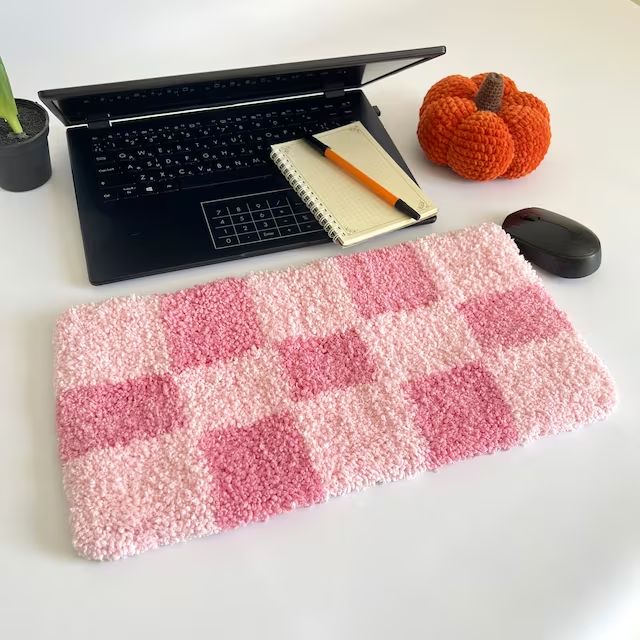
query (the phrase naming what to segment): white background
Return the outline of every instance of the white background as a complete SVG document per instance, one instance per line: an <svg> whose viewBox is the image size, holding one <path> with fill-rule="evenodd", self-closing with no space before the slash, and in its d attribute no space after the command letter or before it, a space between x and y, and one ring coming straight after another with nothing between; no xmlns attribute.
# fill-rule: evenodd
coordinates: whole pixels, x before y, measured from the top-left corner
<svg viewBox="0 0 640 640"><path fill-rule="evenodd" d="M424 189L441 206L438 224L383 237L367 246L393 243L503 217L524 206L543 206L580 220L600 234L605 262L596 274L580 282L544 277L549 291L613 372L622 399L614 416L606 422L505 453L456 464L438 473L376 488L229 533L152 552L124 561L100 564L77 558L72 550L56 452L51 339L55 316L71 305L129 293L165 292L229 275L305 262L341 251L335 246L316 247L95 288L87 282L63 126L54 121L50 137L54 174L49 184L29 194L0 193L0 635L5 638L194 638L204 631L208 637L284 638L585 639L640 638L640 537L639 332L640 8L628 0L540 0L524 4L510 0L412 0L224 1L38 1L1 3L0 48L18 97L35 98L38 89L444 44L446 56L372 86L367 93ZM428 86L447 74L501 71L546 101L552 115L553 142L546 160L535 173L521 180L470 184L423 159L415 137L418 107Z"/></svg>

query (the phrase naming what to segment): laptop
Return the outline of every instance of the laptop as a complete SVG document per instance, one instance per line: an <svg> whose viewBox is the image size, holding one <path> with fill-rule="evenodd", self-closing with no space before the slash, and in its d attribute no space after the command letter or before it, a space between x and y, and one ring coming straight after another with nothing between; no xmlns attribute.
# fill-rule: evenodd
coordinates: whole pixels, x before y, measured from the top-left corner
<svg viewBox="0 0 640 640"><path fill-rule="evenodd" d="M361 88L370 83L444 54L444 46L394 52L41 91L37 95L67 128L67 137L89 280L95 285L331 241L325 232L271 161L269 145L332 129L358 119L409 175L410 171L379 119L380 111L370 104Z"/></svg>

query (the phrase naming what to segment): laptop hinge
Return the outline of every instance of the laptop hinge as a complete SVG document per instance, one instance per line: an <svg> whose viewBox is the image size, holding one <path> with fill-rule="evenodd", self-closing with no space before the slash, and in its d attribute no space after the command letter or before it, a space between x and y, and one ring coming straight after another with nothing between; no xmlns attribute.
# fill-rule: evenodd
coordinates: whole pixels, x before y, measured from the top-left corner
<svg viewBox="0 0 640 640"><path fill-rule="evenodd" d="M108 114L97 114L87 121L87 125L89 129L98 129L107 128L111 126L111 124L108 118Z"/></svg>
<svg viewBox="0 0 640 640"><path fill-rule="evenodd" d="M341 86L331 86L325 89L324 93L324 97L328 99L335 98L339 98L344 96L345 92L344 87L340 85Z"/></svg>

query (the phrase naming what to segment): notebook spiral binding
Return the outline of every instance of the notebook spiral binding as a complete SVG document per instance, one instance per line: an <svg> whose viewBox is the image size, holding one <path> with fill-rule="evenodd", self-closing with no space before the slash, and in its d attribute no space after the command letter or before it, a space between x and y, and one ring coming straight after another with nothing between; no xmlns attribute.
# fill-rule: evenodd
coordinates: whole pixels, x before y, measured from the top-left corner
<svg viewBox="0 0 640 640"><path fill-rule="evenodd" d="M284 154L272 150L271 158L295 191L328 234L331 240L335 242L341 233L337 230L339 226L337 222L313 191L309 189L301 174L290 163Z"/></svg>

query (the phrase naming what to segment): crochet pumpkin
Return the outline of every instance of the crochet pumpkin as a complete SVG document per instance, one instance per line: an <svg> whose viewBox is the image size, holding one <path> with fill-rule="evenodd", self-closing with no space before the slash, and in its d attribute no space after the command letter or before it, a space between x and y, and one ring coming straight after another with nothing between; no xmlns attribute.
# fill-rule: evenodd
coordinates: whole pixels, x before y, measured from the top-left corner
<svg viewBox="0 0 640 640"><path fill-rule="evenodd" d="M427 157L437 164L450 166L459 175L472 180L491 180L498 177L513 178L521 177L533 171L543 159L549 146L551 136L549 114L545 104L532 94L519 91L511 78L494 73L484 73L469 78L459 75L449 76L434 84L426 95L421 108L418 127L418 139Z"/></svg>

